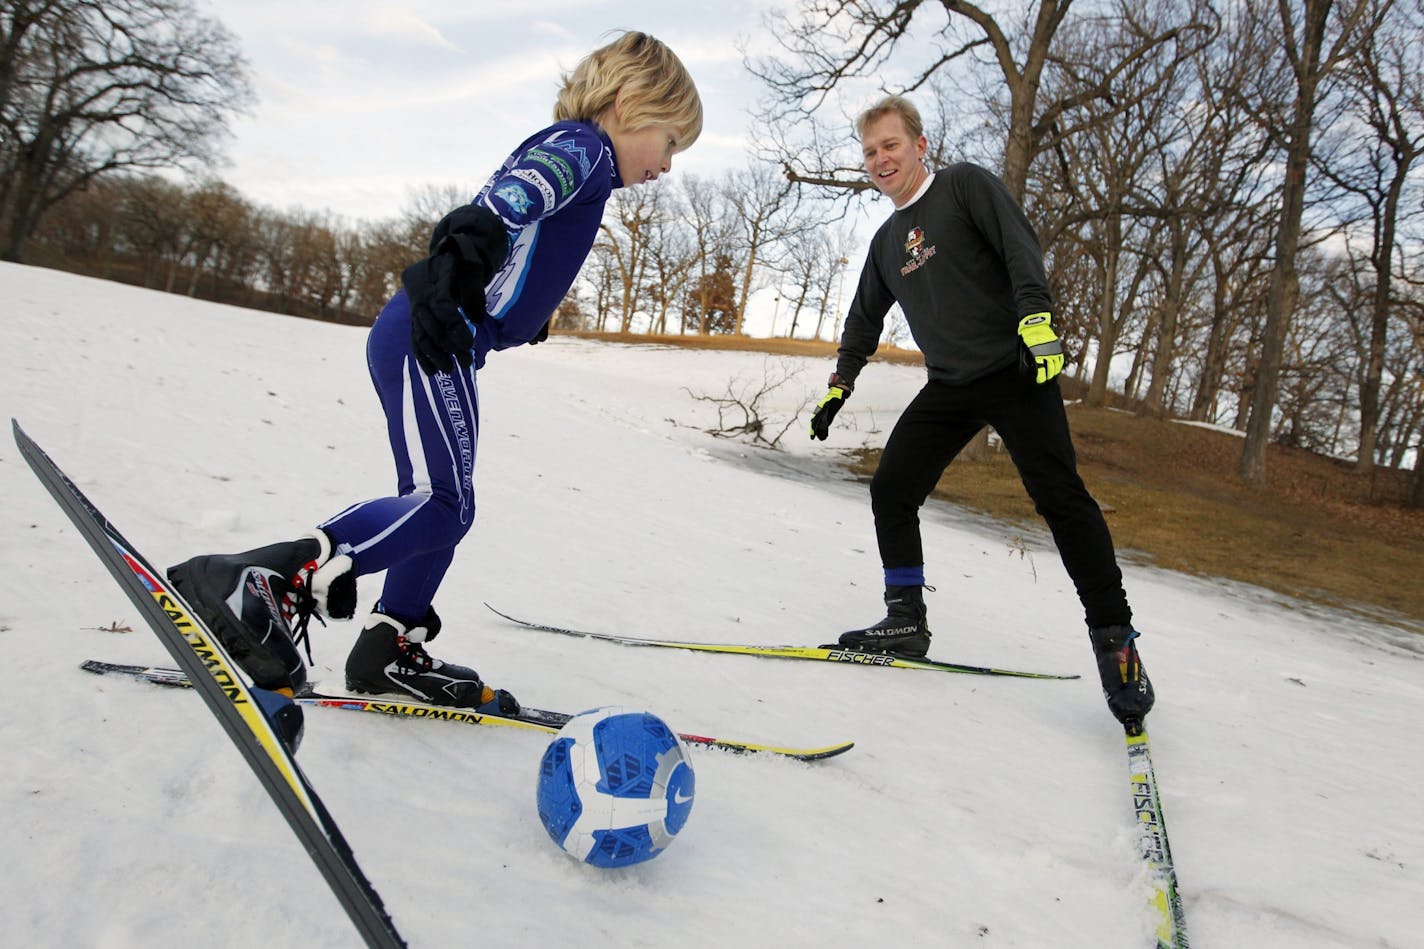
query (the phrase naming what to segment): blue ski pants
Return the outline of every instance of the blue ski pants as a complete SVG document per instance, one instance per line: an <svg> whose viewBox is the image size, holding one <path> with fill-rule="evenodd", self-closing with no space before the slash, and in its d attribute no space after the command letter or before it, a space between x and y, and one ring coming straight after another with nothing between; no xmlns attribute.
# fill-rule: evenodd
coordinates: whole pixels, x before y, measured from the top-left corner
<svg viewBox="0 0 1424 949"><path fill-rule="evenodd" d="M424 374L413 355L410 342L410 312L407 296L400 291L386 304L369 333L367 345L368 368L386 418L388 439L395 463L396 494L357 503L320 525L334 540L338 552L351 555L357 576L387 571L380 602L383 611L401 620L416 622L426 615L458 545L472 526L475 513L473 474L479 426L475 367L457 367L453 373Z"/></svg>

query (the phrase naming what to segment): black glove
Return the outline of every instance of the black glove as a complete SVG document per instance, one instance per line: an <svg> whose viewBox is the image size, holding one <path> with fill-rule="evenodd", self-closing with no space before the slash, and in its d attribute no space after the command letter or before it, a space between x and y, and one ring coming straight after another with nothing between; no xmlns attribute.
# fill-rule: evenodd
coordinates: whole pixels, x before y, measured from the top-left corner
<svg viewBox="0 0 1424 949"><path fill-rule="evenodd" d="M412 351L426 374L451 370L451 355L463 366L468 366L472 358L470 350L474 342L473 334L459 309L476 314L483 312L483 284L474 268L460 268L455 254L438 254L413 264L402 273L402 281L410 301Z"/></svg>
<svg viewBox="0 0 1424 949"><path fill-rule="evenodd" d="M533 338L529 340L529 345L536 345L541 342L547 340L553 317L551 317L542 327L539 331Z"/></svg>
<svg viewBox="0 0 1424 949"><path fill-rule="evenodd" d="M474 335L467 320L479 323L485 316L484 288L493 274L503 266L508 256L508 236L501 220L486 208L472 205L455 210L436 226L428 257L406 268L401 279L410 301L412 350L423 370L428 374L452 369L451 356L463 367L471 364Z"/></svg>
<svg viewBox="0 0 1424 949"><path fill-rule="evenodd" d="M810 438L824 440L828 437L829 428L835 416L853 390L853 384L833 372L828 383L829 388L827 393L818 404L811 421Z"/></svg>

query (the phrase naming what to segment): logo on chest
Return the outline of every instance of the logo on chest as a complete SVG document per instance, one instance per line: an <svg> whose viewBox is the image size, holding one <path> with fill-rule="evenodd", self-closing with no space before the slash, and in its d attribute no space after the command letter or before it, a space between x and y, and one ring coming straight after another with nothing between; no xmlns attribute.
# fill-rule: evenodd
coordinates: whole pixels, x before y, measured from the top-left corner
<svg viewBox="0 0 1424 949"><path fill-rule="evenodd" d="M904 246L906 254L906 261L900 270L901 276L907 276L921 267L931 259L936 253L936 245L926 245L924 233L922 227L917 226L910 229L907 235Z"/></svg>

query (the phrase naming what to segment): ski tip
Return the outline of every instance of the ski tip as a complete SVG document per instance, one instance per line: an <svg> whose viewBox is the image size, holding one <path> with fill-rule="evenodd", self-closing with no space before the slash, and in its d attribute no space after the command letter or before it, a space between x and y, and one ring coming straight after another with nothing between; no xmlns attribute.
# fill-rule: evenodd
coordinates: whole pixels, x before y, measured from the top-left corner
<svg viewBox="0 0 1424 949"><path fill-rule="evenodd" d="M847 741L842 743L806 752L797 756L799 760L808 761L818 761L838 756L852 749L855 745L855 741Z"/></svg>
<svg viewBox="0 0 1424 949"><path fill-rule="evenodd" d="M749 743L680 733L679 738L690 745L710 748L735 754L766 754L805 762L826 760L843 754L854 747L855 741L847 741L816 748L802 748Z"/></svg>

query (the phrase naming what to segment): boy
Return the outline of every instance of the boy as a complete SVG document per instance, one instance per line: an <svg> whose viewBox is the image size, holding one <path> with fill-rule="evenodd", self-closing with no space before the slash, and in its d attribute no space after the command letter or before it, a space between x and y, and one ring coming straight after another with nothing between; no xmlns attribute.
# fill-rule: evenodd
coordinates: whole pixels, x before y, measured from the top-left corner
<svg viewBox="0 0 1424 949"><path fill-rule="evenodd" d="M167 571L177 588L253 680L285 738L294 749L302 734L300 708L285 700L306 680L298 650L311 616L350 619L356 608L356 577L386 570L383 592L346 661L347 687L356 692L396 692L437 704L515 712L519 705L507 691L491 689L473 669L432 658L424 648L442 628L432 603L455 550L474 520L472 473L479 427L476 373L491 352L546 339L549 322L593 245L611 189L654 181L701 134L702 106L694 82L674 53L654 37L630 31L585 57L565 79L554 109L555 123L521 142L468 205L452 211L435 228L427 257L403 271L403 288L384 306L367 339L368 366L383 408L397 475L397 495L359 502L326 521L306 537L237 554L198 556Z"/></svg>

